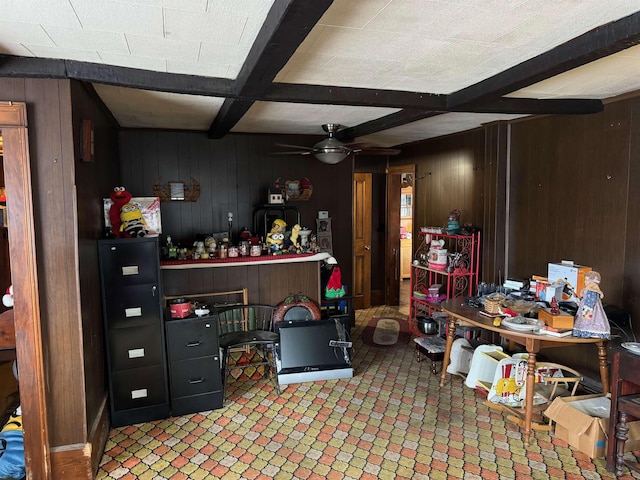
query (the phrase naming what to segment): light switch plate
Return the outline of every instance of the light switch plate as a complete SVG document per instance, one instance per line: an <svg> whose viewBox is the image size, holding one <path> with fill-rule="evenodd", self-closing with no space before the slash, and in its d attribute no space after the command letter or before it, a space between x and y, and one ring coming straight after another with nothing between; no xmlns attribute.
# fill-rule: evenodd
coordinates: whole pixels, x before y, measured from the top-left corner
<svg viewBox="0 0 640 480"><path fill-rule="evenodd" d="M318 219L327 219L329 218L329 214L328 211L319 211L318 214Z"/></svg>

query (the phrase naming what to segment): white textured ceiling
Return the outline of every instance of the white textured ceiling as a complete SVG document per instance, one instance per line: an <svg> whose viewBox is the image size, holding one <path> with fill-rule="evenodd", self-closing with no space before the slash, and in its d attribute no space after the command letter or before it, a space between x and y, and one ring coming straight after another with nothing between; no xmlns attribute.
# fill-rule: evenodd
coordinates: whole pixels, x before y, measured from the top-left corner
<svg viewBox="0 0 640 480"><path fill-rule="evenodd" d="M639 0L335 0L275 78L275 82L447 94L466 88L543 53L597 27L640 11ZM0 54L24 57L63 59L159 72L236 80L274 0L0 0ZM137 127L208 130L225 98L144 90L94 83L95 89L122 127ZM512 97L549 99L568 98L604 99L640 89L640 47L634 47L508 94ZM322 134L321 124L329 122L355 126L399 111L393 108L256 101L231 130L235 132ZM358 138L385 146L404 144L476 127L484 123L518 117L523 115L451 112Z"/></svg>

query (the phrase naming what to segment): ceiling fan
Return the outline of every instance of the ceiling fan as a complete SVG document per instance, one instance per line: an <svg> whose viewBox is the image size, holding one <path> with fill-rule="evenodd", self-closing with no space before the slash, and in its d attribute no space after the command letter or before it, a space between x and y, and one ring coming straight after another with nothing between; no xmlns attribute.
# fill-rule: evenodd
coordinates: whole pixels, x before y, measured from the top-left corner
<svg viewBox="0 0 640 480"><path fill-rule="evenodd" d="M276 144L279 146L298 149L298 150L282 152L276 152L273 154L280 155L292 154L301 155L313 155L322 162L328 164L336 164L343 160L351 154L388 155L397 155L402 151L398 149L379 147L370 144L354 143L344 143L337 139L335 135L343 125L332 123L322 125L323 130L329 135L326 138L317 143L312 147L284 144Z"/></svg>

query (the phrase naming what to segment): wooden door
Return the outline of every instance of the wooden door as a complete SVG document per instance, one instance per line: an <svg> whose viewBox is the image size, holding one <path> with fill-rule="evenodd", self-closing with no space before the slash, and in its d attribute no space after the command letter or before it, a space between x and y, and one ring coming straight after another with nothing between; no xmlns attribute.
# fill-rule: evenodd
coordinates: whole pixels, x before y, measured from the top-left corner
<svg viewBox="0 0 640 480"><path fill-rule="evenodd" d="M0 132L3 138L4 173L7 198L8 221L10 237L10 259L14 292L14 318L16 334L16 355L20 373L19 384L23 417L25 463L27 468L27 480L46 480L51 478L50 467L50 455L40 310L35 251L36 252L30 166L27 129L26 104L18 102L0 102Z"/></svg>
<svg viewBox="0 0 640 480"><path fill-rule="evenodd" d="M400 204L402 188L402 180L403 174L410 174L414 179L415 168L414 164L407 166L398 166L387 168L386 213L385 269L385 304L392 306L399 305L400 301L399 296L401 276L400 268L401 264L400 223Z"/></svg>
<svg viewBox="0 0 640 480"><path fill-rule="evenodd" d="M353 287L352 292L354 309L370 308L371 304L371 232L372 210L372 175L368 173L354 173L353 224L353 243L354 247L353 266Z"/></svg>

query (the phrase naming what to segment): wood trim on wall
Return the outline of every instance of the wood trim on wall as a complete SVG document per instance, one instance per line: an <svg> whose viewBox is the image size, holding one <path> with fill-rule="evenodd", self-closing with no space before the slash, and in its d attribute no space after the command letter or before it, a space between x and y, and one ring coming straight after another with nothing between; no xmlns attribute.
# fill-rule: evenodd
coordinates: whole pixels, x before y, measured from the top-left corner
<svg viewBox="0 0 640 480"><path fill-rule="evenodd" d="M21 266L12 270L12 280L14 288L14 305L16 336L16 353L20 371L25 373L20 375L21 404L24 421L24 449L28 480L45 480L50 478L49 435L46 398L37 268L30 162L27 130L26 103L16 102L2 102L0 106L0 125L4 146L4 167L8 215L11 236L10 249L11 264Z"/></svg>

